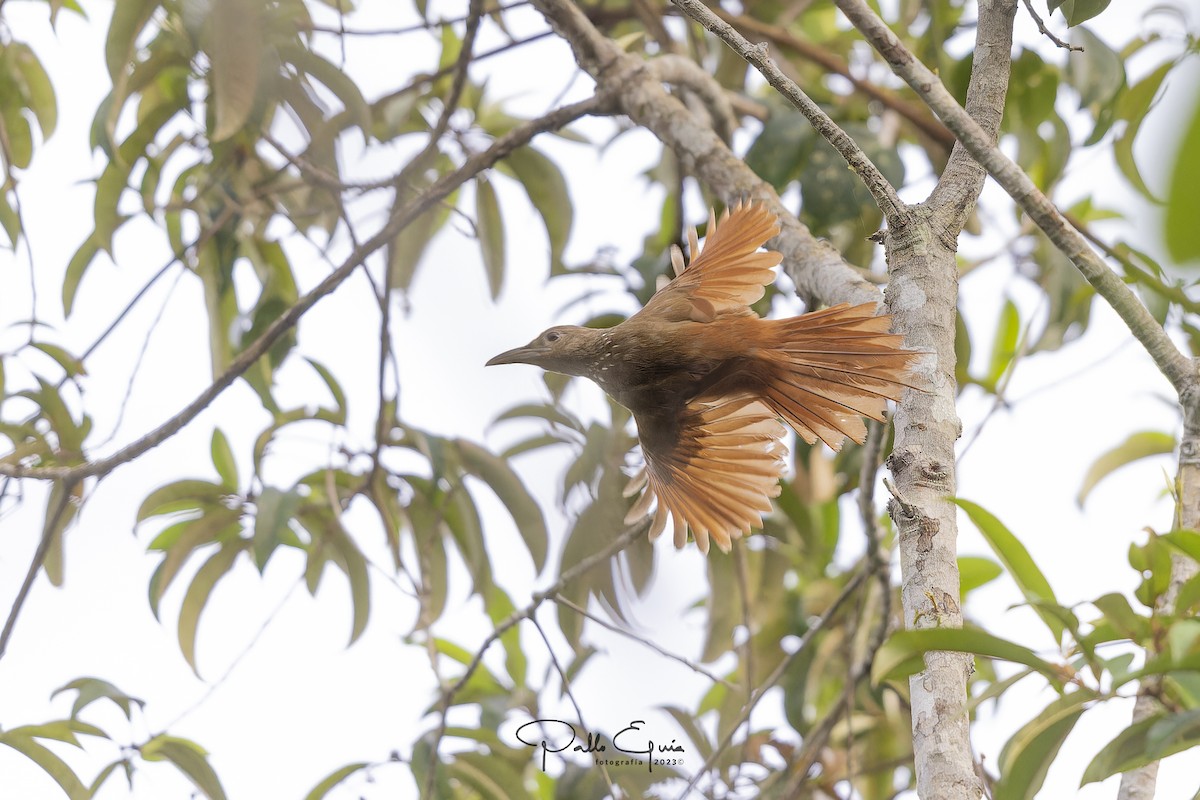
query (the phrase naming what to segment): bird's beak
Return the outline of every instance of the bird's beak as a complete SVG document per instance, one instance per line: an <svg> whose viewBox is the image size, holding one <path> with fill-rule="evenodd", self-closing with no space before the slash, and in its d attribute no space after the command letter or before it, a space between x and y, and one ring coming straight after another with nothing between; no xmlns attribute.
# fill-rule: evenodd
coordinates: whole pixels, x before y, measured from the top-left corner
<svg viewBox="0 0 1200 800"><path fill-rule="evenodd" d="M534 359L543 354L540 348L526 345L506 351L492 358L486 362L485 366L525 363L526 364L535 363Z"/></svg>

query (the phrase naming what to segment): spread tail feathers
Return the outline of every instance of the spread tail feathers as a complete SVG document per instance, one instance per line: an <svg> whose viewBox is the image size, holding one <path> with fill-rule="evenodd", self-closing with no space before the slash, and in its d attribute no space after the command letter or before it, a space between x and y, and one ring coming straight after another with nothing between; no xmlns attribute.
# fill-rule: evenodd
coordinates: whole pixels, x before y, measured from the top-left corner
<svg viewBox="0 0 1200 800"><path fill-rule="evenodd" d="M867 435L863 416L882 421L887 400L899 400L903 388L917 388L911 383L910 369L921 353L902 350L902 336L889 333L890 316L876 316L874 304L851 306L844 304L786 320L768 321L771 345L760 353L762 400L776 413L788 422L809 445L819 439L837 451L846 436L861 444Z"/></svg>

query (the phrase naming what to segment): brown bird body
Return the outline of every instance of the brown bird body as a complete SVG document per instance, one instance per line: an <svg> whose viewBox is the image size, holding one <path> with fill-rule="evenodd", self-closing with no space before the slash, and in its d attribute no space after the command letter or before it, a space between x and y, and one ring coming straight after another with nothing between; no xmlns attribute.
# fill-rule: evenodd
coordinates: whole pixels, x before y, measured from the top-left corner
<svg viewBox="0 0 1200 800"><path fill-rule="evenodd" d="M691 263L685 267L678 249L672 253L676 276L635 315L610 329L553 326L528 345L496 356L487 364L530 363L552 371L590 378L634 415L647 466L631 483L626 495L644 490L626 520L643 518L655 506L650 537L661 535L670 516L677 548L684 545L689 527L702 551L707 552L710 537L726 552L733 539L760 525L784 471L783 418L809 444L821 439L836 451L846 436L862 443L867 430L861 416L882 419L887 399L898 400L917 353L901 349L901 337L888 333L890 317L875 315L873 305L839 306L784 320L761 320L748 306L762 297L782 256L758 249L779 231L775 217L761 206L740 206L709 224L704 251L700 252L695 230L690 232Z"/></svg>

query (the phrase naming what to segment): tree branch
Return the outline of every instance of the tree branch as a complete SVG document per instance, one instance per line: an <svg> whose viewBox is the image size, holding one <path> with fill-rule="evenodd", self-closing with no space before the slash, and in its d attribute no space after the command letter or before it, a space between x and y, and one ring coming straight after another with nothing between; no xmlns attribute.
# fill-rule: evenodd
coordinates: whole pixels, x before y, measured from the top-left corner
<svg viewBox="0 0 1200 800"><path fill-rule="evenodd" d="M895 190L875 165L849 136L813 101L791 79L784 75L768 56L766 44L753 45L731 26L719 18L699 0L671 0L677 7L723 41L740 56L758 70L772 87L787 99L834 148L846 161L868 190L886 218L904 225L908 215L907 207L898 197Z"/></svg>
<svg viewBox="0 0 1200 800"><path fill-rule="evenodd" d="M544 131L557 129L584 115L604 113L609 103L607 93L599 93L588 99L559 108L539 118L522 123L494 141L490 147L469 157L458 169L441 177L424 192L396 209L382 229L355 249L342 264L282 314L230 364L229 368L184 409L150 432L109 456L70 467L27 467L16 464L0 463L0 475L67 481L105 474L167 440L191 421L255 362L315 304L338 287L372 254L386 245L415 218L469 179Z"/></svg>
<svg viewBox="0 0 1200 800"><path fill-rule="evenodd" d="M776 192L723 143L711 127L703 124L664 89L650 65L641 58L627 53L597 30L576 3L566 0L532 0L532 4L544 15L555 31L569 43L580 66L592 76L599 87L611 91L622 112L657 136L693 173L728 202L746 199L760 201L779 217L782 231L769 245L784 254L784 268L797 286L797 292L805 301L879 303L880 290L856 272L827 241L817 239L782 203Z"/></svg>
<svg viewBox="0 0 1200 800"><path fill-rule="evenodd" d="M1197 382L1196 372L1188 358L1181 353L1141 302L1116 274L1112 272L1026 174L994 145L987 133L955 100L939 79L898 40L864 0L836 0L838 7L884 58L896 74L906 81L956 135L965 148L1005 190L1113 308L1126 324L1176 390L1181 393Z"/></svg>

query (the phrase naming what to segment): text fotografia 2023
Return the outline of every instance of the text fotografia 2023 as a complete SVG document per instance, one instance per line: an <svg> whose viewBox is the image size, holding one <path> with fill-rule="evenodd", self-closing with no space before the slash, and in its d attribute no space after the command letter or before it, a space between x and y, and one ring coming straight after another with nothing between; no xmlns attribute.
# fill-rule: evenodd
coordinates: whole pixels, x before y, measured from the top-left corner
<svg viewBox="0 0 1200 800"><path fill-rule="evenodd" d="M604 733L584 731L582 740L577 743L580 736L574 725L563 720L551 719L536 719L522 725L515 732L516 739L529 746L540 748L542 753L541 768L545 772L547 752L561 753L571 748L570 752L592 753L597 763L614 766L629 765L633 763L645 763L651 773L654 765L681 765L684 748L673 739L669 744L655 744L641 727L646 724L644 720L634 720L608 739L613 750L622 753L644 757L644 761L605 758L599 755L609 750Z"/></svg>

